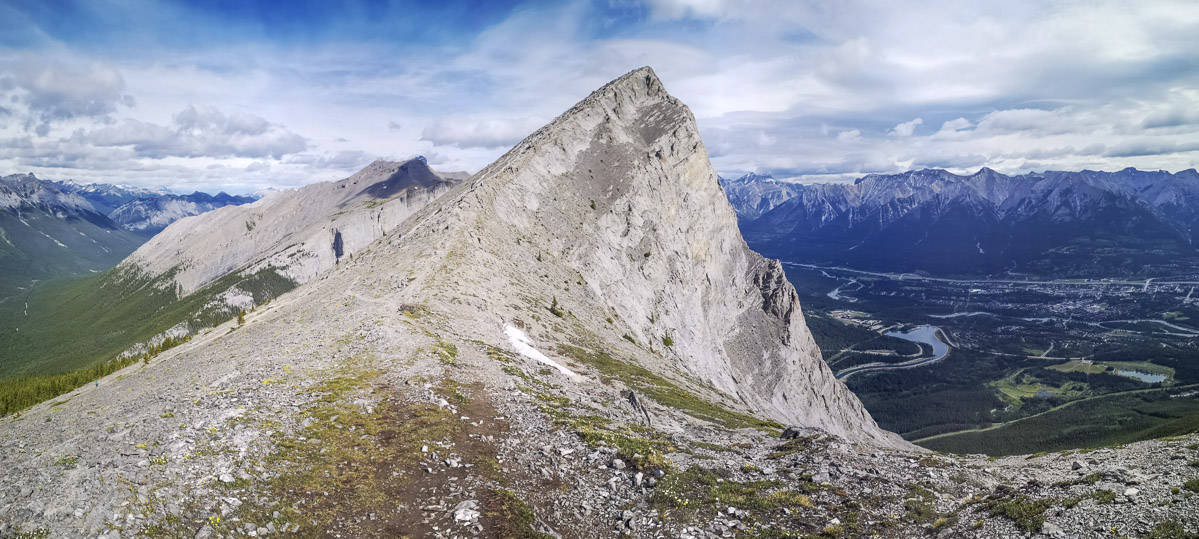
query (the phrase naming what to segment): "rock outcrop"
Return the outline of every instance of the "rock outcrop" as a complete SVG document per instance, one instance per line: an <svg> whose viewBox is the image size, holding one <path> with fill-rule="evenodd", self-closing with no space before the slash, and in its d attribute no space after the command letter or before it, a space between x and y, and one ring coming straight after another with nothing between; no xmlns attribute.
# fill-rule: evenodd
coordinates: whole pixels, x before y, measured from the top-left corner
<svg viewBox="0 0 1199 539"><path fill-rule="evenodd" d="M679 369L757 412L781 422L819 428L851 440L904 445L897 437L879 430L855 396L831 375L806 327L797 296L776 262L766 260L748 248L738 232L735 214L724 197L689 108L668 94L652 70L644 67L605 85L477 174L456 206L466 215L456 221L479 229L466 231L484 240L478 245L495 257L537 258L580 283L558 296L576 314L594 309L596 321L615 315L624 333L643 348L653 350L654 370ZM516 289L532 289L537 283L521 283ZM490 262L475 266L493 268Z"/></svg>
<svg viewBox="0 0 1199 539"><path fill-rule="evenodd" d="M335 265L342 256L352 254L393 229L407 217L445 192L455 182L437 177L422 157L404 162L377 161L344 180L314 184L298 189L273 193L255 203L242 206L227 206L200 216L185 218L171 225L123 261L119 269L152 277L169 274L181 295L186 295L230 272L252 273L262 269L273 269L282 276L300 284Z"/></svg>

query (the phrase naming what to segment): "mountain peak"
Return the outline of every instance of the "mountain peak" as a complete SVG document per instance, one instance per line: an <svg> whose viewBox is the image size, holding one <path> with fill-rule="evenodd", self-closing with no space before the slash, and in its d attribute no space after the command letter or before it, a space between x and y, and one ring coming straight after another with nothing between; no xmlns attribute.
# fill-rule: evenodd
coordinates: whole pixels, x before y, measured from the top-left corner
<svg viewBox="0 0 1199 539"><path fill-rule="evenodd" d="M469 186L431 212L437 215L403 237L415 256L418 248L454 253L455 285L437 289L440 299L428 301L450 308L478 296L474 283L487 283L488 302L460 315L479 319L471 326L496 328L517 319L533 341L596 342L616 357L629 357L652 372L680 372L714 390L718 397L782 422L822 429L852 440L902 446L898 438L880 431L859 402L827 369L803 320L797 297L777 261L767 261L749 249L740 235L736 218L717 180L690 109L668 94L650 68L637 69L598 89L474 176ZM589 333L566 335L516 307L532 298L551 298ZM546 283L573 283L566 289L548 289ZM402 254L388 254L387 261L406 257Z"/></svg>
<svg viewBox="0 0 1199 539"><path fill-rule="evenodd" d="M666 94L665 90L660 80L654 71L650 66L642 66L631 71L611 81L591 94L603 93L605 90L618 88L645 89L657 93Z"/></svg>

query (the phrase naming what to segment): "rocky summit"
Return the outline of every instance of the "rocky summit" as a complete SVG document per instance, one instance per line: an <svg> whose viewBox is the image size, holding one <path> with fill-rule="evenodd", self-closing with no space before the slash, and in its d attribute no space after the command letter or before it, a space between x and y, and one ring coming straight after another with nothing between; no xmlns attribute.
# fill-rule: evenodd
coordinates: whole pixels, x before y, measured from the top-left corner
<svg viewBox="0 0 1199 539"><path fill-rule="evenodd" d="M351 221L300 220L352 200L361 205L421 184L423 161L379 165L311 194L279 194L278 212L262 211L273 199L217 211L174 223L126 262L173 276L179 288L196 288L228 268L260 263L258 241L286 247L269 258L310 277L292 292L104 379L0 421L0 534L66 536L357 536L516 537L931 536L1093 536L1183 533L1199 526L1199 437L1149 441L1120 448L999 459L931 454L882 430L824 364L806 326L796 294L777 264L746 248L688 109L668 94L652 70L641 67L598 90L481 171L406 212ZM336 253L362 229L396 220L347 257Z"/></svg>

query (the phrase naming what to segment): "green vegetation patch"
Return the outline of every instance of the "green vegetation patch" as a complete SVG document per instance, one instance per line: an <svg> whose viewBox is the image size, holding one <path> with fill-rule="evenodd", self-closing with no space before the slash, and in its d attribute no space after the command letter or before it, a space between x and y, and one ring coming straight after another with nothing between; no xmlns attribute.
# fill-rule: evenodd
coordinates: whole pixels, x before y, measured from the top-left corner
<svg viewBox="0 0 1199 539"><path fill-rule="evenodd" d="M1013 489L1001 489L1000 493L989 496L983 502L983 507L993 516L1002 516L1008 518L1019 528L1028 532L1039 532L1044 524L1046 511L1058 503L1053 498L1042 498L1036 499L1021 495L1013 495Z"/></svg>
<svg viewBox="0 0 1199 539"><path fill-rule="evenodd" d="M828 440L818 434L791 439L786 441L775 448L775 450L767 454L766 458L773 460L781 459L793 454L807 452L817 449L819 445L827 445Z"/></svg>
<svg viewBox="0 0 1199 539"><path fill-rule="evenodd" d="M173 271L152 280L124 273L118 269L80 279L41 283L29 297L29 314L0 310L0 327L22 327L20 332L0 332L0 415L9 414L79 387L148 357L118 357L122 352L137 343L146 341L185 321L193 328L215 326L236 316L236 310L213 301L219 294L233 287L248 292L259 305L293 288L296 283L278 274L273 268L266 268L251 275L230 274L185 297L178 297L173 284ZM181 340L149 352L151 357Z"/></svg>
<svg viewBox="0 0 1199 539"><path fill-rule="evenodd" d="M533 509L515 493L506 489L497 489L489 492L485 502L484 514L492 523L491 533L498 537L517 539L549 539L554 536L534 530L535 516Z"/></svg>
<svg viewBox="0 0 1199 539"><path fill-rule="evenodd" d="M463 423L448 410L427 403L401 404L384 396L372 410L354 403L358 395L379 393L385 390L373 384L382 372L372 366L368 358L359 358L335 370L311 390L315 400L300 413L306 425L296 435L276 434L272 436L275 451L265 459L263 466L280 474L258 485L266 496L258 497L283 502L269 507L248 503L239 510L243 520L300 526L300 535L323 534L338 526L350 534L365 533L344 520L347 514L388 513L395 511L395 499L408 495L405 490L422 457L421 446L435 441L448 439L463 428Z"/></svg>
<svg viewBox="0 0 1199 539"><path fill-rule="evenodd" d="M1182 524L1175 521L1164 521L1154 526L1154 527L1146 537L1148 539L1195 539L1199 538L1199 533L1190 532L1185 529Z"/></svg>
<svg viewBox="0 0 1199 539"><path fill-rule="evenodd" d="M440 362L446 365L453 366L457 365L458 349L454 343L442 340L440 337L437 337L434 347L434 354Z"/></svg>
<svg viewBox="0 0 1199 539"><path fill-rule="evenodd" d="M919 440L919 445L936 451L964 454L982 453L999 456L1025 454L1040 450L1053 451L1080 448L1094 448L1199 431L1199 403L1194 399L1169 397L1179 390L1164 389L1095 397L1072 402L1038 415L1016 421L991 429L950 434Z"/></svg>
<svg viewBox="0 0 1199 539"><path fill-rule="evenodd" d="M653 429L629 425L614 426L608 418L592 415L573 415L566 409L570 404L570 400L565 397L539 393L534 396L540 403L539 410L551 418L554 424L567 427L575 431L584 443L592 447L606 446L616 450L617 457L636 470L645 470L669 468L670 464L665 454L678 450L662 434Z"/></svg>
<svg viewBox="0 0 1199 539"><path fill-rule="evenodd" d="M1068 487L1078 485L1093 485L1102 479L1103 473L1095 472L1082 477L1070 480L1060 481L1053 484L1054 487Z"/></svg>
<svg viewBox="0 0 1199 539"><path fill-rule="evenodd" d="M583 348L569 345L560 345L557 351L577 362L589 365L599 370L603 378L613 378L619 380L629 387L662 405L674 408L694 417L730 428L756 428L775 435L782 430L782 425L776 422L759 419L750 415L732 411L702 399L632 361L619 360L602 351L590 351Z"/></svg>
<svg viewBox="0 0 1199 539"><path fill-rule="evenodd" d="M1089 361L1077 360L1072 360L1067 362L1045 367L1049 369L1061 372L1080 372L1088 374L1096 374L1101 373L1107 370L1106 366L1102 364L1096 364Z"/></svg>
<svg viewBox="0 0 1199 539"><path fill-rule="evenodd" d="M735 481L726 470L712 470L697 466L693 466L684 471L667 475L660 481L649 499L651 506L663 512L665 516L688 520L699 514L707 515L724 511L727 507L748 510L755 514L749 518L760 518L768 513L785 509L794 510L813 507L814 503L809 494L815 490L799 490L788 488L783 481Z"/></svg>

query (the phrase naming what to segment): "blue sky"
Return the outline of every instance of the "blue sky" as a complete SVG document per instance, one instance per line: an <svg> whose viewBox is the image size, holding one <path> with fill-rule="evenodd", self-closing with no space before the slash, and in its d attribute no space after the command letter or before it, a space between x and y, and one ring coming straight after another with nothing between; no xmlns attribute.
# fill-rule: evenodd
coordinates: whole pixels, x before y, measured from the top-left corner
<svg viewBox="0 0 1199 539"><path fill-rule="evenodd" d="M242 192L341 178L374 159L424 155L439 169L475 171L598 86L640 65L652 65L670 91L693 108L716 169L727 176L753 171L804 181L844 181L863 174L932 166L967 172L985 166L1007 172L1052 169L1187 169L1199 162L1199 3L1191 1L927 2L676 0L600 0L588 2L270 2L0 1L0 174L32 171L43 177Z"/></svg>

